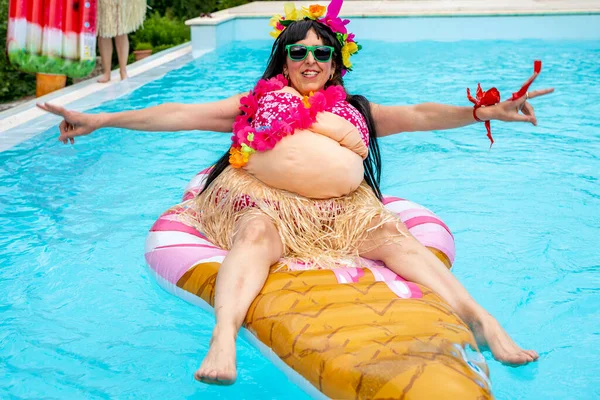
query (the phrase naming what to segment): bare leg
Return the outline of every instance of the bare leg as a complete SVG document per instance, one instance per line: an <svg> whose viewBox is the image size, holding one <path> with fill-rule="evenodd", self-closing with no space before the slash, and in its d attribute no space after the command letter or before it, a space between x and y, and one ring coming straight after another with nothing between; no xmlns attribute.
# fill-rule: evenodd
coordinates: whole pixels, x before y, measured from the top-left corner
<svg viewBox="0 0 600 400"><path fill-rule="evenodd" d="M363 243L361 255L366 258L383 261L394 272L406 279L428 287L442 297L466 323L470 325L479 344L488 347L496 359L504 363L512 365L522 365L539 359L537 352L530 350L524 350L517 346L496 320L473 299L467 291L441 261L411 235L402 222L396 223L389 223L378 229L372 231L371 236ZM385 243L374 249L376 243ZM385 241L386 238L394 237L392 241ZM399 231L407 236L398 236Z"/></svg>
<svg viewBox="0 0 600 400"><path fill-rule="evenodd" d="M129 44L128 37L125 33L124 35L119 35L115 37L115 42L119 64L121 80L124 80L128 78L126 67L127 65L129 50Z"/></svg>
<svg viewBox="0 0 600 400"><path fill-rule="evenodd" d="M270 266L277 262L282 255L283 247L277 230L269 218L261 214L252 214L244 217L239 221L233 245L221 266L217 275L215 301L216 325L214 329L208 353L201 365L194 375L197 380L210 384L229 385L235 382L237 374L236 369L236 337L251 304L261 290L268 275Z"/></svg>
<svg viewBox="0 0 600 400"><path fill-rule="evenodd" d="M99 83L105 83L110 81L111 77L112 55L113 47L112 42L112 38L99 37L99 50L101 58L103 70L103 74L101 78L97 79Z"/></svg>

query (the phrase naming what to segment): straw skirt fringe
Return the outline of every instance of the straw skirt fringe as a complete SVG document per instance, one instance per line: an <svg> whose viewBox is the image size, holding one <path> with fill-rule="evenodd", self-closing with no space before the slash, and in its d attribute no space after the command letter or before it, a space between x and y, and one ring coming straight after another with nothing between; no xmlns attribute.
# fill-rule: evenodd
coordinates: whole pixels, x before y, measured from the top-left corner
<svg viewBox="0 0 600 400"><path fill-rule="evenodd" d="M241 169L228 167L206 190L196 197L177 206L181 220L201 231L211 242L222 248L230 250L239 219L251 213L263 214L270 218L278 230L284 249L284 264L294 265L295 269L326 269L360 264L359 251L360 244L371 249L380 246L383 242L364 242L369 238L368 233L388 222L402 223L394 214L386 210L368 185L364 181L359 188L347 196L323 200L317 200L304 197L268 186ZM399 232L397 236L406 236Z"/></svg>
<svg viewBox="0 0 600 400"><path fill-rule="evenodd" d="M98 17L97 26L98 36L106 38L110 38L130 33L138 29L143 23L146 12L146 0L99 0L98 7Z"/></svg>

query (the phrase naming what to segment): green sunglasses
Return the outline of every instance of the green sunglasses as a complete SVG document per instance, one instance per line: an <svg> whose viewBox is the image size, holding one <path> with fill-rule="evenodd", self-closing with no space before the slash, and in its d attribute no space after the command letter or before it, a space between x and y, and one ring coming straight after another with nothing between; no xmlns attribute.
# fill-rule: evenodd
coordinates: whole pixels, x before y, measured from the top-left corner
<svg viewBox="0 0 600 400"><path fill-rule="evenodd" d="M322 45L314 46L308 46L300 44L290 44L285 46L288 56L292 61L303 61L307 56L310 51L313 55L314 59L320 62L326 62L330 61L333 55L334 51L334 47Z"/></svg>

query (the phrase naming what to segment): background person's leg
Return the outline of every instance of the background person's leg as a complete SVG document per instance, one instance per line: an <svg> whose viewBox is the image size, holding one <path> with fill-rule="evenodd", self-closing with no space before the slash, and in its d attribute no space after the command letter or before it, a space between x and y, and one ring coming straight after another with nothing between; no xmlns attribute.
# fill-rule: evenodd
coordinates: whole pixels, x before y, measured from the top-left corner
<svg viewBox="0 0 600 400"><path fill-rule="evenodd" d="M124 35L119 35L115 37L115 42L119 64L120 74L121 79L123 80L128 78L127 71L126 69L128 60L129 50L129 42L128 37L125 33Z"/></svg>
<svg viewBox="0 0 600 400"><path fill-rule="evenodd" d="M110 81L111 70L112 64L112 55L113 49L112 38L98 37L98 45L101 58L102 66L103 70L103 74L98 80L98 82L103 83Z"/></svg>

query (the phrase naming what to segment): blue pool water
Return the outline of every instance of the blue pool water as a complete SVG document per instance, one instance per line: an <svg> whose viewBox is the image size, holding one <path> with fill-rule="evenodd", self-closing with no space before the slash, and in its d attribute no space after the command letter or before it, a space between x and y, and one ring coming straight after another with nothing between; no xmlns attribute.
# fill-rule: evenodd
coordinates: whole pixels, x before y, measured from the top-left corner
<svg viewBox="0 0 600 400"><path fill-rule="evenodd" d="M499 365L486 353L497 399L590 399L600 397L598 350L600 346L600 257L597 251L600 221L600 42L472 42L444 43L427 42L395 44L365 41L362 53L355 57L355 71L346 77L349 91L366 95L371 101L387 104L411 104L428 101L467 105L465 87L498 85L504 99L530 75L534 58L543 59L544 69L534 88L554 86L557 93L534 101L540 125L492 123L496 143L490 152L483 124L450 131L403 134L381 140L384 163L383 188L386 193L408 198L435 210L455 232L458 254L454 272L476 299L501 321L517 342L541 352L539 363L516 369ZM67 147L56 141L57 128L52 129L0 155L0 398L182 398L297 399L308 398L249 344L239 340L239 382L231 388L209 387L196 383L191 376L206 352L213 321L212 316L162 291L146 274L143 251L146 232L160 213L178 201L188 180L224 152L230 137L217 133L139 133L106 128ZM235 43L146 85L127 96L105 104L93 112L139 108L166 102L209 102L249 89L264 69L270 42Z"/></svg>

